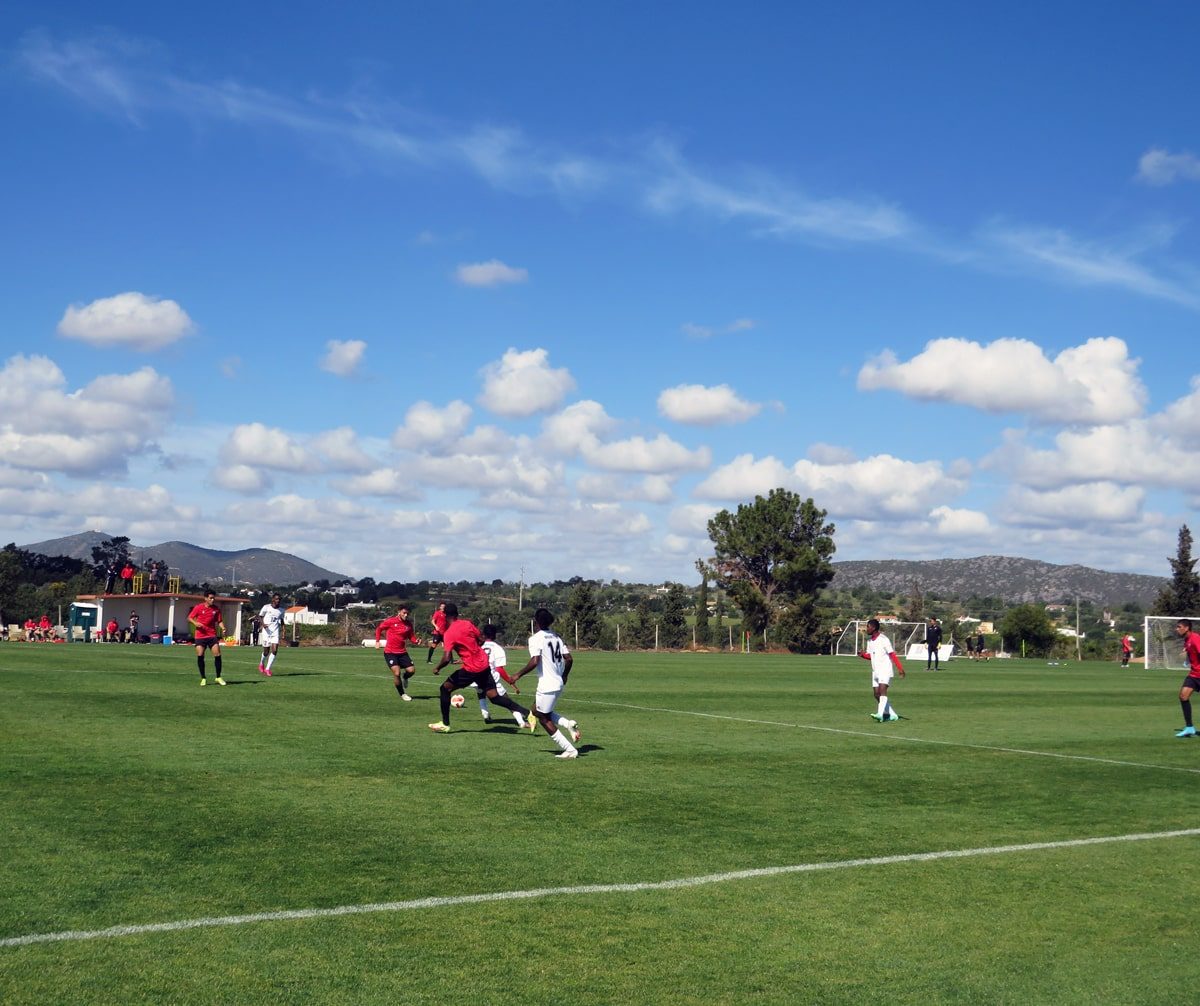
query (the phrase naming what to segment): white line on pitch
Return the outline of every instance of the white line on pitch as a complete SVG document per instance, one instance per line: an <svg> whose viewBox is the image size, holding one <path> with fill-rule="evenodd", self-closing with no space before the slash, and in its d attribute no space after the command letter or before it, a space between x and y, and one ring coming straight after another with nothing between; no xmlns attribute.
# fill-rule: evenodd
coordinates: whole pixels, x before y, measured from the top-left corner
<svg viewBox="0 0 1200 1006"><path fill-rule="evenodd" d="M1002 753L1130 767L1189 774L1200 774L1200 768L1163 765L1097 757L946 740L913 737L889 732L846 729L787 722L749 718L664 707L653 707L583 698L573 698L573 702L639 711L674 714L757 725L789 728L909 743L947 746Z"/></svg>
<svg viewBox="0 0 1200 1006"><path fill-rule="evenodd" d="M275 921L307 920L366 914L409 911L492 902L514 901L552 897L675 890L743 880L862 867L872 867L1084 847L1089 846L1200 836L1200 828L1146 833L908 854L741 870L660 881L588 885L425 898L402 901L200 918L139 925L124 925L95 930L43 933L0 939L0 947L24 946L39 943L92 940L224 926L232 926Z"/></svg>

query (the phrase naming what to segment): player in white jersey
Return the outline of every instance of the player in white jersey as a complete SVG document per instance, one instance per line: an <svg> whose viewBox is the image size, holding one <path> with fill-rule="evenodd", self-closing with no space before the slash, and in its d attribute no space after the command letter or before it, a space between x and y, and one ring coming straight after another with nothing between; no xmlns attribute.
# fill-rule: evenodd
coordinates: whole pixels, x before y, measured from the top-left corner
<svg viewBox="0 0 1200 1006"><path fill-rule="evenodd" d="M578 750L571 741L578 742L582 734L577 721L569 720L554 710L565 684L573 663L573 658L563 640L549 629L555 619L550 611L540 607L534 614L534 622L538 630L529 640L530 661L517 673L515 681L536 668L539 674L535 703L529 718L531 733L539 721L562 751L557 757L565 759L578 758Z"/></svg>
<svg viewBox="0 0 1200 1006"><path fill-rule="evenodd" d="M281 606L281 595L274 593L270 602L262 607L258 616L260 621L259 644L263 649L258 670L266 676L272 676L271 668L277 654L283 626L284 612Z"/></svg>
<svg viewBox="0 0 1200 1006"><path fill-rule="evenodd" d="M896 721L902 718L891 705L888 696L888 688L893 676L893 668L901 677L905 677L905 670L889 638L880 631L880 622L873 618L868 620L869 639L866 645L866 650L860 652L858 656L871 662L873 694L877 702L877 712L872 714L872 718L880 722Z"/></svg>
<svg viewBox="0 0 1200 1006"><path fill-rule="evenodd" d="M512 685L515 692L519 695L520 689L506 671L506 654L504 648L496 641L497 627L490 623L484 625L481 631L484 638L482 648L487 655L491 672L498 695L503 696L507 693L502 682L506 681ZM487 696L476 685L472 684L477 694L481 713L485 723L491 723L490 707ZM519 730L527 726L525 718L515 710L510 710Z"/></svg>

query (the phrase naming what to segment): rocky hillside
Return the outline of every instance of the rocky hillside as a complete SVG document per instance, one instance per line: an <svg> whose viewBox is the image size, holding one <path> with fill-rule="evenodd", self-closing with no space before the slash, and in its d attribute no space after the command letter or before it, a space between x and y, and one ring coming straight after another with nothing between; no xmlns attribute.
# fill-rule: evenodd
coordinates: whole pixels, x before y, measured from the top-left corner
<svg viewBox="0 0 1200 1006"><path fill-rule="evenodd" d="M832 585L833 589L847 589L862 584L881 591L907 593L915 580L923 592L965 598L971 596L999 597L1011 602L1039 601L1049 603L1066 603L1077 598L1100 604L1115 605L1132 602L1150 605L1167 581L1164 577L1103 571L1079 565L1057 565L1030 559L1001 556L982 556L968 559L847 561L834 563L836 574Z"/></svg>
<svg viewBox="0 0 1200 1006"><path fill-rule="evenodd" d="M346 579L347 575L325 569L291 554L268 549L249 549L230 551L210 549L179 541L173 541L147 546L138 546L131 543L130 554L137 564L152 558L165 562L173 575L179 575L187 582L236 585L245 584L295 584L323 579L333 582ZM49 555L65 555L91 563L93 547L111 539L112 535L96 531L91 531L66 537L19 546L23 550Z"/></svg>

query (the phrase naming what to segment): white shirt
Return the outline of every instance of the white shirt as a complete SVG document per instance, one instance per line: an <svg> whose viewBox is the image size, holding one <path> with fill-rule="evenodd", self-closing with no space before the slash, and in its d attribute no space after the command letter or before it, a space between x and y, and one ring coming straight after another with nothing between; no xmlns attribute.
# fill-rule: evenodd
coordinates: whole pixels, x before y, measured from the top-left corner
<svg viewBox="0 0 1200 1006"><path fill-rule="evenodd" d="M870 656L871 665L873 674L892 674L894 667L890 655L895 652L890 639L881 631L874 639L868 639L865 649Z"/></svg>
<svg viewBox="0 0 1200 1006"><path fill-rule="evenodd" d="M284 611L268 603L261 608L259 615L261 622L263 631L274 634L278 632L282 624L284 616Z"/></svg>
<svg viewBox="0 0 1200 1006"><path fill-rule="evenodd" d="M503 647L493 640L485 640L481 648L488 654L489 666L494 675L498 668L506 667L506 653Z"/></svg>
<svg viewBox="0 0 1200 1006"><path fill-rule="evenodd" d="M540 657L538 692L557 692L563 688L564 656L571 652L558 635L549 630L540 630L529 638L529 652L531 657Z"/></svg>

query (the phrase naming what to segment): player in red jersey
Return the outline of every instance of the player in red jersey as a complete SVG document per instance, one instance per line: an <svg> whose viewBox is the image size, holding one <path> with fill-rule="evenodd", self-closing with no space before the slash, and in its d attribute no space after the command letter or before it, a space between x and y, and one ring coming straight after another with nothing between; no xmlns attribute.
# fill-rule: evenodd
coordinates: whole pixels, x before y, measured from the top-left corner
<svg viewBox="0 0 1200 1006"><path fill-rule="evenodd" d="M407 645L410 641L417 646L421 645L410 618L410 607L405 604L400 606L396 615L380 622L377 626L375 634L375 641L377 649L381 636L386 633L384 655L386 664L393 674L395 687L403 701L413 701L406 688L407 682L415 673L413 662L407 651Z"/></svg>
<svg viewBox="0 0 1200 1006"><path fill-rule="evenodd" d="M53 626L48 616L44 614L40 619L38 625L39 634L42 641L50 641L53 637Z"/></svg>
<svg viewBox="0 0 1200 1006"><path fill-rule="evenodd" d="M438 644L441 644L448 624L448 617L446 613L446 602L440 602L431 617L432 632L430 638L430 644L427 656L427 663L430 663Z"/></svg>
<svg viewBox="0 0 1200 1006"><path fill-rule="evenodd" d="M1200 634L1193 631L1192 620L1183 617L1177 622L1176 629L1177 635L1183 640L1185 657L1188 664L1188 671L1180 690L1179 697L1186 726L1175 734L1178 738L1197 736L1193 723L1192 712L1190 699L1194 691L1200 690Z"/></svg>
<svg viewBox="0 0 1200 1006"><path fill-rule="evenodd" d="M201 687L207 684L205 673L205 649L211 649L214 656L215 681L223 687L226 683L222 676L222 661L220 645L220 638L224 635L225 627L220 610L215 604L215 592L210 590L205 593L205 600L194 607L188 616L188 622L192 627Z"/></svg>
<svg viewBox="0 0 1200 1006"><path fill-rule="evenodd" d="M1121 639L1121 667L1128 667L1133 651L1133 637L1128 633L1124 633Z"/></svg>
<svg viewBox="0 0 1200 1006"><path fill-rule="evenodd" d="M528 721L529 711L498 691L490 669L489 657L483 647L484 639L478 628L468 620L458 618L457 604L447 603L441 607L446 616L447 626L443 636L443 657L434 670L435 674L441 672L451 661L456 652L462 665L444 681L439 691L442 722L429 723L429 729L439 733L450 733L449 718L452 692L475 685L490 702L507 709Z"/></svg>

